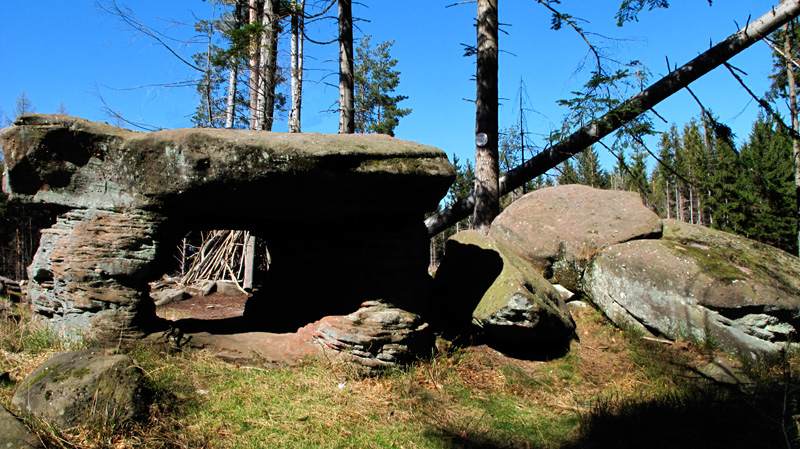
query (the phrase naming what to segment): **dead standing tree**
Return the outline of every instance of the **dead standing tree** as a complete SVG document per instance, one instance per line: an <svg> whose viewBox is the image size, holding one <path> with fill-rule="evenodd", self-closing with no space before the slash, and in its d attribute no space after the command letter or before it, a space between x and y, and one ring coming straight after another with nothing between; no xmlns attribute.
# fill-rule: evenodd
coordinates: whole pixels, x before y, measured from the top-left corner
<svg viewBox="0 0 800 449"><path fill-rule="evenodd" d="M352 6L351 0L338 0L339 58L339 102L340 116L339 133L355 133L354 108L354 70L353 47L353 29Z"/></svg>
<svg viewBox="0 0 800 449"><path fill-rule="evenodd" d="M498 120L498 0L478 0L477 23L477 66L476 121L475 178L475 219L474 223L476 230L488 235L490 224L499 213L499 196Z"/></svg>
<svg viewBox="0 0 800 449"><path fill-rule="evenodd" d="M508 172L499 180L499 194L502 195L521 186L526 182L544 173L584 150L658 104L665 99L722 64L738 53L764 38L784 24L800 15L800 0L787 0L767 13L683 66L673 71L646 89L633 96L601 117L582 127L563 140L536 155L524 164ZM476 197L474 192L424 221L429 235L433 236L446 229L458 221L468 216L475 209Z"/></svg>

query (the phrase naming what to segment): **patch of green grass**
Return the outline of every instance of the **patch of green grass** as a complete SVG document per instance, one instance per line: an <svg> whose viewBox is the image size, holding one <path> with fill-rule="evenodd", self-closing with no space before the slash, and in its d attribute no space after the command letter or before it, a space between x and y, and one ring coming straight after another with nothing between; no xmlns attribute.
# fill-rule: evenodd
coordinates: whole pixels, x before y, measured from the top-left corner
<svg viewBox="0 0 800 449"><path fill-rule="evenodd" d="M195 350L171 353L161 346L143 343L125 351L143 368L156 397L147 422L109 432L88 429L65 431L41 430L56 435L47 440L54 447L201 448L215 449L276 447L313 448L532 448L545 449L653 447L755 447L785 447L784 438L795 438L798 395L797 354L787 354L746 367L754 385L742 391L708 381L693 370L704 353L695 345L668 345L644 340L611 327L600 313L589 309L574 314L581 340L573 342L568 356L548 361L516 360L487 347L456 347L443 340L436 342L441 351L435 357L366 377L350 365L315 359L295 367L239 366L214 358L213 351ZM7 404L10 390L0 386L0 398Z"/></svg>
<svg viewBox="0 0 800 449"><path fill-rule="evenodd" d="M21 315L21 319L17 321L10 319L0 320L0 350L17 353L21 352L34 354L38 354L53 351L57 351L81 349L86 346L81 339L71 339L65 338L54 328L44 320L35 318L29 310L20 308L15 311Z"/></svg>

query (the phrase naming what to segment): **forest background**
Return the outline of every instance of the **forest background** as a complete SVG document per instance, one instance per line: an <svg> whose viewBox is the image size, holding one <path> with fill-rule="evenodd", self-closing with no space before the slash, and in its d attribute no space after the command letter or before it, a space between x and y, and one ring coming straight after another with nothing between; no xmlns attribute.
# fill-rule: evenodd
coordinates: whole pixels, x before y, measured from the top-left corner
<svg viewBox="0 0 800 449"><path fill-rule="evenodd" d="M718 122L731 130L707 134L699 105L685 89L657 107L653 122L656 133L645 137L640 145L616 146L612 136L568 167L561 167L538 180L538 185L579 182L606 188L636 190L663 216L732 230L797 253L796 238L786 231L796 225L793 191L784 184L786 138L774 123L760 116L759 106L728 71L721 67L690 86ZM643 13L635 20L618 27L617 5L598 2L562 2L558 10L573 15L586 33L583 37L566 26L554 31L551 12L534 1L504 2L500 7L500 127L505 131L505 169L519 161L520 129L526 134L525 148L532 154L546 147L563 126L572 109L559 100L573 98L591 76L593 55L582 38L587 37L609 66L635 70L641 84L616 93L623 98L668 72L667 64L679 66L773 7L776 2L758 0L714 2L695 0ZM191 127L200 101L196 85L203 74L191 69L153 39L136 32L103 9L105 3L34 1L2 5L7 24L0 36L10 69L0 71L0 119L8 123L21 107L40 112L61 112L127 127L149 129ZM475 45L474 5L411 0L402 3L382 1L354 4L357 40L369 35L373 44L395 41L390 50L401 78L396 92L406 97L398 106L412 110L394 130L396 137L440 147L457 161L462 175L446 202L470 190L469 167L474 151L474 57L464 57L467 45ZM140 21L159 33L179 55L189 61L208 46L208 37L194 26L200 21L222 16L226 8L214 2L158 2L141 0L127 4ZM334 133L338 127L337 100L338 49L336 44L316 45L307 41L302 131ZM758 44L730 61L756 95L763 96L770 88L774 52L765 44ZM319 20L307 26L306 33L317 41L336 39L336 20ZM282 33L278 65L288 67L288 40ZM286 110L276 115L275 131L287 131ZM662 158L668 164L658 164L649 152ZM288 96L288 84L277 88ZM222 37L216 35L214 45L221 45ZM757 168L758 176L743 176ZM775 107L786 115L781 101ZM624 165L616 158L625 152Z"/></svg>

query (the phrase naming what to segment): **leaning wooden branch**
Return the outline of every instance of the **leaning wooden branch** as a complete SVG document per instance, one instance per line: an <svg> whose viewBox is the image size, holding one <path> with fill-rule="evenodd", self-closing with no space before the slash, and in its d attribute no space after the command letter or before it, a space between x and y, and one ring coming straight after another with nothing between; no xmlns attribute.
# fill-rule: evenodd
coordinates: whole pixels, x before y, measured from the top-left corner
<svg viewBox="0 0 800 449"><path fill-rule="evenodd" d="M500 179L500 195L504 194L521 186L526 182L546 172L576 154L584 150L673 94L722 64L732 57L765 37L790 20L800 15L800 0L788 0L683 66L673 71L657 82L558 143L535 156L524 164L510 171ZM425 222L429 235L436 235L470 214L474 207L474 195L470 194L439 213L429 218Z"/></svg>

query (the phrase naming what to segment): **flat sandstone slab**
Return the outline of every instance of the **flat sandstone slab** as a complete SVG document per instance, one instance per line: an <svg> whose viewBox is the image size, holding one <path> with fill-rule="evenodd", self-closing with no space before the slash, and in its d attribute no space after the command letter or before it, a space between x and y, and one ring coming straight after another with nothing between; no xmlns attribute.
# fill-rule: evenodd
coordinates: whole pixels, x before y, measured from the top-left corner
<svg viewBox="0 0 800 449"><path fill-rule="evenodd" d="M180 205L187 207L200 206L216 199L215 192L236 192L236 196L248 199L250 204L269 200L290 190L311 193L321 191L328 198L345 197L391 200L432 211L455 175L445 153L435 148L382 135L292 134L239 130L190 128L141 133L83 119L61 115L29 114L20 117L0 134L7 171L3 187L7 193L36 202L83 208L117 210L121 208L160 209Z"/></svg>

